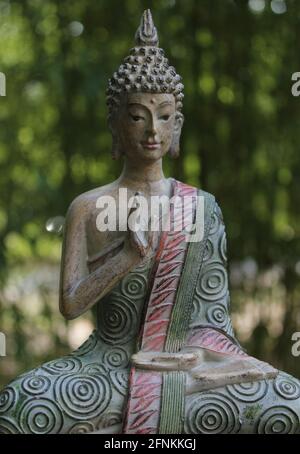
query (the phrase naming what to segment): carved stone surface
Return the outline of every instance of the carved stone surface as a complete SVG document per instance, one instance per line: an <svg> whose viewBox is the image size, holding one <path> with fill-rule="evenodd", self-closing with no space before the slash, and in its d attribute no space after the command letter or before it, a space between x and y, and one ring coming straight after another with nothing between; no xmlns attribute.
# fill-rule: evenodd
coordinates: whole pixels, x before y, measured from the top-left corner
<svg viewBox="0 0 300 454"><path fill-rule="evenodd" d="M298 380L246 354L234 336L230 317L225 228L220 208L211 194L164 176L162 170L162 157L169 152L172 158L179 154L179 142L183 120L182 112L183 86L180 78L158 47L158 35L148 9L136 34L136 45L110 80L108 91L109 123L113 138L113 158L124 157L124 166L121 176L115 182L81 195L71 203L67 216L61 267L60 310L67 319L74 319L92 307L96 308L97 328L79 348L68 356L50 361L12 381L0 394L0 433L140 433L144 434L167 433L300 433L300 384ZM151 233L138 230L100 232L97 228L98 199L106 195L116 201L117 213L120 207L118 199L119 190L126 188L130 197L136 197L139 191L148 201L153 196L166 196L177 200L167 214L170 224L169 229ZM204 199L204 234L200 241L188 243L186 235L202 208L194 200ZM183 216L178 201L188 196L190 201ZM184 224L178 231L174 227L182 216ZM126 224L133 207L126 207Z"/></svg>

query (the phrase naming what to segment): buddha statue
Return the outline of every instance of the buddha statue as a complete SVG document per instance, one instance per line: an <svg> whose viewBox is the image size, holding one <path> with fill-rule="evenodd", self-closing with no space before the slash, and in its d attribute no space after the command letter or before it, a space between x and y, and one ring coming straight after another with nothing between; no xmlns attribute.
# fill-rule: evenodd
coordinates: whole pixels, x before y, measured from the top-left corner
<svg viewBox="0 0 300 454"><path fill-rule="evenodd" d="M68 319L74 319L93 307L97 320L97 327L83 345L67 356L46 363L18 377L5 387L0 394L0 433L16 433L189 434L212 433L300 433L300 384L298 380L247 354L235 338L230 320L225 228L221 211L213 195L163 175L162 159L168 152L173 158L179 154L180 135L183 124L183 86L181 79L158 46L158 36L150 11L146 9L136 35L136 45L110 80L107 92L108 118L113 140L112 155L124 161L122 173L116 181L78 196L72 203L68 211L65 224L60 283L60 311ZM117 218L124 209L126 220L137 211L137 204L120 204L119 193L126 188L128 198L136 201L141 194L148 201L157 196L174 200L173 207L161 216L168 228L148 229L137 228L99 229L99 199L109 197L115 201ZM201 220L203 214L202 234L195 242L186 233ZM176 228L182 213L180 208L183 197L188 201L181 228ZM149 225L150 217L143 217L144 225Z"/></svg>

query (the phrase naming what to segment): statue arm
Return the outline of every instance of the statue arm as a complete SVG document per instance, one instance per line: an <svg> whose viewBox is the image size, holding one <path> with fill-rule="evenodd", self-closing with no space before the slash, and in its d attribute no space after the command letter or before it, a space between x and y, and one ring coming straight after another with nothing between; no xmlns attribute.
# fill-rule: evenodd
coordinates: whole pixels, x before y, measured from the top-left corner
<svg viewBox="0 0 300 454"><path fill-rule="evenodd" d="M66 319L74 319L89 309L110 291L123 276L124 276L137 264L141 257L137 249L133 248L128 239L125 238L124 247L120 250L113 242L111 249L105 248L105 253L102 257L101 263L93 272L89 273L87 262L87 241L85 224L87 217L87 202L79 197L71 205L67 214L64 236L61 266L59 307L62 314Z"/></svg>

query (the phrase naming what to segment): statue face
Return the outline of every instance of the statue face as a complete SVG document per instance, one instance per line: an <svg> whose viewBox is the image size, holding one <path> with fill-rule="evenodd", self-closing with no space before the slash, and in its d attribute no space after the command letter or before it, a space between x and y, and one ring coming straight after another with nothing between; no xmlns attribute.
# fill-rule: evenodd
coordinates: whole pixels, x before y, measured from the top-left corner
<svg viewBox="0 0 300 454"><path fill-rule="evenodd" d="M113 126L113 133L117 133L119 150L126 155L128 159L137 160L151 161L160 159L169 151L173 138L176 126L176 116L175 99L173 94L132 93L130 93L122 98L120 107L118 111L116 119Z"/></svg>

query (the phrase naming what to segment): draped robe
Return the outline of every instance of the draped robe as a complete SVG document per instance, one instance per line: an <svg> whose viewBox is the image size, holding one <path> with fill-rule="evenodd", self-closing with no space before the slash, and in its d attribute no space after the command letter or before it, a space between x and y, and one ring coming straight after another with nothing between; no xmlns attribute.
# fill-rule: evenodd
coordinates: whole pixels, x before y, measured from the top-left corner
<svg viewBox="0 0 300 454"><path fill-rule="evenodd" d="M298 380L246 354L234 337L229 314L229 296L226 263L226 237L221 211L212 195L177 181L173 180L173 196L188 197L191 203L185 206L182 229L176 231L174 227L182 213L176 206L170 212L170 230L161 233L159 249L126 275L112 291L97 303L97 328L83 345L68 356L48 362L16 378L0 394L0 433L82 433L98 431L148 434L163 433L300 433L300 388ZM205 353L192 386L188 392L189 370L156 370L133 363L133 355L179 353L187 349L198 350ZM197 220L198 211L197 196L204 197L204 237L197 242L187 241L186 229Z"/></svg>

